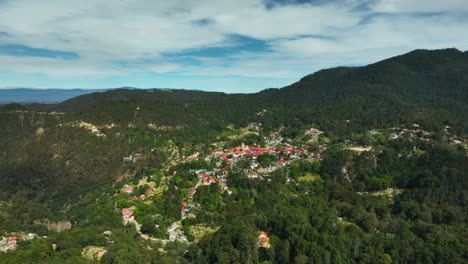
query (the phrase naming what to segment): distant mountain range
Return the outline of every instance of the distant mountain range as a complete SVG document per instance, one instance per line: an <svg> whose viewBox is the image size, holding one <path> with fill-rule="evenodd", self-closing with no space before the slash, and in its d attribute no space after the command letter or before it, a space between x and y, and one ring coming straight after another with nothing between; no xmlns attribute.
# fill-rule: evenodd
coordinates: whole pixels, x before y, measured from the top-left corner
<svg viewBox="0 0 468 264"><path fill-rule="evenodd" d="M77 89L50 89L46 88L42 89L36 88L0 88L0 104L15 103L56 103L64 101L81 95L98 92L104 92L110 90L121 89L134 90L140 88L130 87L121 87L119 88L88 89L75 88ZM170 88L156 88L162 90L166 90Z"/></svg>
<svg viewBox="0 0 468 264"><path fill-rule="evenodd" d="M11 103L54 103L59 102L81 95L96 92L100 92L105 91L110 89L46 89L24 88L9 88L7 89L0 89L0 104Z"/></svg>

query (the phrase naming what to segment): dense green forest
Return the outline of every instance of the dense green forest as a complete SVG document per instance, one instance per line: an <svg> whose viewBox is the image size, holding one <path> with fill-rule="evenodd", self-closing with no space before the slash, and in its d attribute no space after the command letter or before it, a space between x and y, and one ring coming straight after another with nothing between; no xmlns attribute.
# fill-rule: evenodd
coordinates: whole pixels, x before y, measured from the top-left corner
<svg viewBox="0 0 468 264"><path fill-rule="evenodd" d="M363 67L343 67L318 71L285 88L266 90L256 94L229 94L192 91L165 91L116 90L80 96L55 105L3 105L0 111L0 248L14 245L14 250L0 251L0 263L422 263L467 263L468 157L467 153L468 123L468 53L452 49L432 51L418 50ZM14 244L9 240L13 237L19 241Z"/></svg>

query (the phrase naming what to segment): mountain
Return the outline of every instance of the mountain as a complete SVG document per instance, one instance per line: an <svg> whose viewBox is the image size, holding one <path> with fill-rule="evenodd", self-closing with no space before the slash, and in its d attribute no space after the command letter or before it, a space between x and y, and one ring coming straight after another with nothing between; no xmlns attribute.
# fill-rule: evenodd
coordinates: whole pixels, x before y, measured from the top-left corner
<svg viewBox="0 0 468 264"><path fill-rule="evenodd" d="M39 104L53 104L61 102L81 95L93 93L102 93L106 91L119 89L132 90L145 90L137 88L125 86L125 87L116 88L96 89L51 89L43 88L45 89L27 88L0 88L0 104L16 103ZM155 88L151 90L175 90L168 88ZM44 105L43 108L47 108Z"/></svg>
<svg viewBox="0 0 468 264"><path fill-rule="evenodd" d="M229 94L210 92L179 90L132 90L122 89L84 95L56 104L43 105L39 104L26 106L38 110L79 112L97 122L116 122L123 121L127 122L133 118L133 112L128 110L122 111L125 107L125 102L140 102L149 106L148 111L140 111L142 123L161 120L175 122L185 118L189 115L191 120L196 120L195 116L204 119L232 122L243 122L251 117L251 113L265 109L269 111L264 118L277 125L293 125L297 123L307 123L320 125L327 130L342 133L347 130L367 129L373 127L382 127L395 126L402 122L420 122L432 128L441 122L453 124L461 131L466 131L466 118L468 95L468 53L453 49L442 50L418 50L369 65L361 67L342 67L322 70L307 76L292 85L279 89L269 89L253 94ZM165 109L172 109L166 114L155 114Z"/></svg>
<svg viewBox="0 0 468 264"><path fill-rule="evenodd" d="M304 77L300 81L282 89L272 89L261 92L255 96L258 102L264 102L265 107L272 104L281 107L281 111L289 111L286 117L295 116L322 123L329 123L329 119L340 120L349 120L361 127L370 127L393 126L402 121L408 121L429 122L434 119L440 122L454 122L466 129L467 116L463 114L468 111L468 74L468 53L453 49L444 50L418 50L363 67L342 67L324 70L315 73ZM317 114L325 114L328 120L322 120L318 117L310 117ZM301 110L307 112L306 116L300 115Z"/></svg>
<svg viewBox="0 0 468 264"><path fill-rule="evenodd" d="M83 94L91 93L96 92L105 91L108 89L44 89L22 88L16 88L10 89L4 88L0 90L0 104L13 103L54 103L63 101Z"/></svg>
<svg viewBox="0 0 468 264"><path fill-rule="evenodd" d="M122 88L100 92L96 92L85 94L54 104L30 104L28 107L39 110L44 110L65 111L69 112L86 110L100 103L120 101L135 101L139 100L177 102L216 99L223 96L225 93L215 92L205 92L192 90L174 89L131 89L127 88Z"/></svg>

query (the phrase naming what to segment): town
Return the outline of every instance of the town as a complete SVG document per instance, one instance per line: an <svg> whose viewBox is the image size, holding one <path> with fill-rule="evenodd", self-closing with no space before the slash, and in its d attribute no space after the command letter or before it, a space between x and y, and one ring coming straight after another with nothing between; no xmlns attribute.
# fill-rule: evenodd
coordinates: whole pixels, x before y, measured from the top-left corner
<svg viewBox="0 0 468 264"><path fill-rule="evenodd" d="M305 129L294 137L285 136L283 132L287 128L281 127L261 138L262 125L258 123L251 123L246 127L237 129L235 133L228 136L228 141L212 143L210 151L193 153L168 164L166 168L156 170L149 168L146 173L138 177L121 182L114 197L124 225L133 225L136 231L142 239L156 242L159 246L159 251L164 253L166 244L170 242L179 242L189 244L198 242L206 235L219 230L220 208L224 207L223 198L239 191L228 184L233 176L242 177L264 184L270 184L274 172L281 171L285 176L283 184L298 186L305 181L320 181L320 175L310 174L297 178L289 176L287 168L296 163L307 163L318 166L330 146L338 146L343 149L358 153L369 151L378 151L379 145L388 140L403 140L414 144L414 151L418 151L418 142L426 142L434 140L434 133L425 130L417 124L386 129L373 129L357 138L328 138L324 132L314 128ZM0 242L0 251L5 252L16 249L20 240L44 239L31 233L17 233L3 238ZM100 259L107 251L105 247L89 246L82 250L82 256L89 259ZM467 148L467 140L460 139L450 134L450 126L444 125L443 140L453 145L459 145ZM403 190L389 188L371 193L358 191L358 195L371 195L384 196L391 200ZM70 125L84 128L97 137L106 136L95 126L89 123L79 122ZM263 230L258 230L258 247L270 248L269 233ZM145 158L145 153L129 153L121 159L125 163L135 163ZM107 230L102 233L108 244L114 243L111 230ZM245 144L252 136L257 140L252 144ZM38 137L45 134L42 128L37 133ZM166 213L176 211L178 212L170 215ZM232 147L233 142L241 143ZM113 129L114 125L105 128ZM162 210L169 205L173 206ZM344 222L340 216L339 221Z"/></svg>

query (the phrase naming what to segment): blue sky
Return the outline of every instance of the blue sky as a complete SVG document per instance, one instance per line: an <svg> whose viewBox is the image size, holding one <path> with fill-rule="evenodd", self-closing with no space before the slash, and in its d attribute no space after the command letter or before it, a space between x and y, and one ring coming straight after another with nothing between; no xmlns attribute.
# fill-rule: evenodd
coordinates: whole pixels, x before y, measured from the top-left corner
<svg viewBox="0 0 468 264"><path fill-rule="evenodd" d="M130 86L145 88L180 88L230 92L255 92L267 88L285 86L312 72L325 68L346 65L363 65L419 48L433 49L455 47L461 50L468 50L468 2L462 0L418 0L195 0L160 1L130 0L113 1L99 0L65 1L60 0L0 0L0 87L99 88Z"/></svg>

